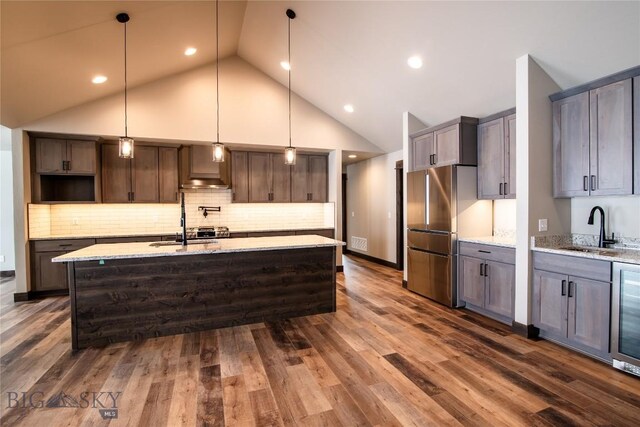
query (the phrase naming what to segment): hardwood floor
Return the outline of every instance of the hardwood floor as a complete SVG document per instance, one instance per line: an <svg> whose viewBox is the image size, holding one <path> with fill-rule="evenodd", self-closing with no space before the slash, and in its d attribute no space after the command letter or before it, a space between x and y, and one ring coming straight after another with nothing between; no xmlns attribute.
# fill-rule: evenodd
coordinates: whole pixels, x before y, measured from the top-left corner
<svg viewBox="0 0 640 427"><path fill-rule="evenodd" d="M512 334L510 328L464 310L451 310L402 289L400 272L355 258L345 258L345 272L338 274L338 311L334 313L142 341L71 353L68 297L60 297L25 303L12 303L13 281L4 279L0 285L0 337L1 425L49 426L104 425L158 426L201 425L329 425L468 425L505 426L598 425L637 426L640 419L640 379L546 341L531 341ZM118 419L103 419L99 409L110 409L115 398ZM30 395L35 406L42 402L65 407L29 407ZM96 396L82 392L105 393Z"/></svg>

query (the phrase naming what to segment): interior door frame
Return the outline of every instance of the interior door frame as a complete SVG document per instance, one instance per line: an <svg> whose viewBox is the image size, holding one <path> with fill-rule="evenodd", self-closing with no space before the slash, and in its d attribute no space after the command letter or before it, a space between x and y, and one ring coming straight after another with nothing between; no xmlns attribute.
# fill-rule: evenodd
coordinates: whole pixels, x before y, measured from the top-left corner
<svg viewBox="0 0 640 427"><path fill-rule="evenodd" d="M404 268L404 207L403 202L404 184L404 176L403 159L396 162L395 172L396 170L396 269L402 271Z"/></svg>

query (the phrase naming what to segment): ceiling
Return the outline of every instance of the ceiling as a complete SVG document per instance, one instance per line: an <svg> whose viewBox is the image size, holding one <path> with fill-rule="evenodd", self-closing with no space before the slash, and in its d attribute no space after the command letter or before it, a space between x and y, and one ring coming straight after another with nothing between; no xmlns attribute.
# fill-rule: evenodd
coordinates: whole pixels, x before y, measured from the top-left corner
<svg viewBox="0 0 640 427"><path fill-rule="evenodd" d="M342 1L244 2L224 1L220 3L220 57L236 54L286 86L286 72L278 65L286 56L286 7L294 8L298 16L292 23L292 87L295 92L389 153L402 148L402 112L409 111L429 126L463 115L481 117L515 106L515 58L530 54L563 89L640 64L640 2L496 2ZM123 9L131 15L129 30L129 82L134 86L195 67L215 60L214 2L202 1L153 1L15 2L1 1L2 124L13 127L122 90L122 26L112 18ZM421 55L425 65L417 71L406 66L410 55ZM90 78L99 72L111 77L104 85L91 85ZM182 51L191 44L200 50L192 57L183 56ZM344 112L344 104L353 104L354 113Z"/></svg>

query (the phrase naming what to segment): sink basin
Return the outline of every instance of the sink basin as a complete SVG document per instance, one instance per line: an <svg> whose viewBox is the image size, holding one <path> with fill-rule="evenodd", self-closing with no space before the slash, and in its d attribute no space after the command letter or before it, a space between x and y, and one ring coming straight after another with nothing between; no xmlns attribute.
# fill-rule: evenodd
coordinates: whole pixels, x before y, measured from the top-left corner
<svg viewBox="0 0 640 427"><path fill-rule="evenodd" d="M593 247L571 246L565 246L558 249L577 252L590 253L598 255L607 256L616 256L620 253L614 250L602 248Z"/></svg>
<svg viewBox="0 0 640 427"><path fill-rule="evenodd" d="M161 242L157 242L151 243L150 244L149 246L153 247L174 246L181 246L181 242L169 241L165 241ZM212 240L206 239L208 240L188 240L188 246L194 245L198 245L215 244L219 243L218 240Z"/></svg>

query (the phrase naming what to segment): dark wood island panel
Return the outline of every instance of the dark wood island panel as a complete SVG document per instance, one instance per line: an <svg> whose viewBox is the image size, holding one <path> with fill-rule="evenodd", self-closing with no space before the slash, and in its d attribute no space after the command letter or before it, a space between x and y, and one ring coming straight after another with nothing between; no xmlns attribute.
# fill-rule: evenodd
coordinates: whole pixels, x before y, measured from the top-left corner
<svg viewBox="0 0 640 427"><path fill-rule="evenodd" d="M336 311L335 276L335 247L312 248L206 254L202 255L153 257L70 262L68 266L72 317L72 346L74 350L117 342L143 339L329 312Z"/></svg>

